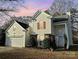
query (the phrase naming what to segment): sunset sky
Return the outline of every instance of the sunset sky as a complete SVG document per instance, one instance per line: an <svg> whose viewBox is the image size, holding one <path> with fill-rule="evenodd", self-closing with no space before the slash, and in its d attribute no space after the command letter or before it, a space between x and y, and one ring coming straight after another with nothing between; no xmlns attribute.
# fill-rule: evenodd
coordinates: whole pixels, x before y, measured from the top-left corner
<svg viewBox="0 0 79 59"><path fill-rule="evenodd" d="M14 8L17 8L18 10L16 12L11 12L10 15L15 15L15 16L32 16L37 10L42 10L42 11L47 10L48 8L50 8L51 5L51 6L54 0L17 0L21 2L17 2L15 3L15 1L11 3L11 2L7 2L6 4L5 2L0 2L0 9L2 7L4 8L4 7L7 8L9 6L11 7L14 6ZM77 4L77 2L78 0L71 0L74 1L75 4ZM11 5L9 5L10 3ZM14 4L13 3L14 3ZM7 5L8 5L8 6ZM6 7L5 6L6 6Z"/></svg>
<svg viewBox="0 0 79 59"><path fill-rule="evenodd" d="M51 5L53 1L53 0L25 0L23 1L23 4L22 4L24 7L20 7L18 8L18 11L12 14L15 14L16 16L32 16L37 10L45 10L48 9ZM25 8L24 8L25 7Z"/></svg>
<svg viewBox="0 0 79 59"><path fill-rule="evenodd" d="M22 1L22 2L20 2L20 5L19 2L16 2L16 3L14 2L15 4L13 4L13 2L11 3L11 2L2 2L2 1L0 1L0 8L4 8L4 9L7 8L8 6L12 7L14 5L14 8L17 8L18 10L14 12L11 12L9 15L11 16L11 15L15 15L15 16L32 16L37 10L41 10L43 11L46 10L51 7L50 6L51 6L54 0L20 0L20 1ZM0 18L0 24L4 24L6 21L5 21L6 19L4 19L4 17L1 16L1 18ZM78 0L71 0L74 1L75 4L78 4ZM9 5L9 4L11 4ZM7 1L7 0L6 0ZM19 1L19 0L18 1ZM78 5L77 6L78 6ZM24 7L23 6L24 6ZM6 18L6 17L5 17ZM8 17L7 17L8 18ZM3 18L3 19L2 19Z"/></svg>

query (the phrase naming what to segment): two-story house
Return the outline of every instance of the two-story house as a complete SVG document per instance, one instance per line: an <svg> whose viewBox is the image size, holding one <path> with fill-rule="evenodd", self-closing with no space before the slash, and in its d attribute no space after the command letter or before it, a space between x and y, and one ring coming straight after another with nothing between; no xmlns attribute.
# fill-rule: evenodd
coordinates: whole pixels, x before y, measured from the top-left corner
<svg viewBox="0 0 79 59"><path fill-rule="evenodd" d="M56 46L59 47L67 47L65 48L69 49L69 46L73 44L72 35L71 27L70 24L71 26L70 21L70 17L69 19L68 15L62 15L54 17L50 15L43 11L38 11L32 16L31 20L32 19L28 24L25 24L21 22L15 21L13 21L7 29L6 32L6 40L5 45L15 47L26 47L27 42L25 42L31 38L31 36L36 38L37 42L37 46L39 47L42 46L43 43L41 42L46 38L51 38L51 40L55 39ZM51 44L53 44L52 42Z"/></svg>
<svg viewBox="0 0 79 59"><path fill-rule="evenodd" d="M48 14L43 11L37 11L34 15L32 19L33 19L32 22L29 23L29 25L32 29L32 31L31 35L35 36L37 38L38 46L41 46L43 40L47 37L53 37L54 35L57 47L64 47L66 43L66 48L68 49L70 45L74 44L73 43L72 40L71 29L70 31L71 27L69 25L69 20L68 22L69 18L67 15L60 16L54 17L52 17L52 16Z"/></svg>

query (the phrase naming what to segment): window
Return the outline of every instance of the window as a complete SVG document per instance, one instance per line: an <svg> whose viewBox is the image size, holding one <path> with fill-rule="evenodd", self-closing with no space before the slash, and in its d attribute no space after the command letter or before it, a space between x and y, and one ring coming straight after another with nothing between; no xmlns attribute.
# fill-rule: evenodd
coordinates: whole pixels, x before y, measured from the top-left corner
<svg viewBox="0 0 79 59"><path fill-rule="evenodd" d="M45 22L41 21L37 23L37 29L46 29L46 22L44 21Z"/></svg>
<svg viewBox="0 0 79 59"><path fill-rule="evenodd" d="M46 22L44 20L43 24L43 28L46 29Z"/></svg>
<svg viewBox="0 0 79 59"><path fill-rule="evenodd" d="M40 29L40 25L41 24L37 23L37 29Z"/></svg>

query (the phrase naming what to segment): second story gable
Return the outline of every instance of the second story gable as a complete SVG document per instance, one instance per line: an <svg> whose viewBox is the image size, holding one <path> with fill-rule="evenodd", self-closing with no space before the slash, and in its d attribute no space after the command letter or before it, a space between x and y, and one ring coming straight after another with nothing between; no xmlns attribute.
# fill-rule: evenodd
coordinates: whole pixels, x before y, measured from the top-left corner
<svg viewBox="0 0 79 59"><path fill-rule="evenodd" d="M47 34L51 34L51 20L52 16L42 11L38 12L39 13L35 12L37 13L32 17L35 17L35 18L34 18L32 23L30 24L33 29L33 31L37 34L43 34L41 33ZM38 16L36 17L35 16Z"/></svg>

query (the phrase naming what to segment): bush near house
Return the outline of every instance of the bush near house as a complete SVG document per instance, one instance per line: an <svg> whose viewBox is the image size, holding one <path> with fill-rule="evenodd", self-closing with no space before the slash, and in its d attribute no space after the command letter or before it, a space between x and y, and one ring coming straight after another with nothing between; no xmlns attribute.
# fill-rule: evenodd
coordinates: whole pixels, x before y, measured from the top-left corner
<svg viewBox="0 0 79 59"><path fill-rule="evenodd" d="M28 47L32 47L32 41L33 40L29 39L27 40L26 41L26 46Z"/></svg>
<svg viewBox="0 0 79 59"><path fill-rule="evenodd" d="M31 38L27 40L26 45L26 46L31 47L36 47L37 46L37 42L35 38L31 37Z"/></svg>
<svg viewBox="0 0 79 59"><path fill-rule="evenodd" d="M43 48L50 48L50 42L49 38L45 38L43 41Z"/></svg>
<svg viewBox="0 0 79 59"><path fill-rule="evenodd" d="M31 43L33 47L36 47L37 46L37 42L35 38L32 37L31 40L33 41Z"/></svg>

